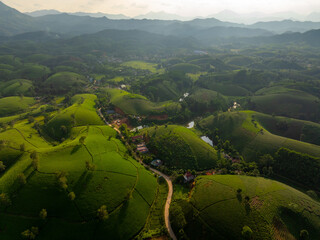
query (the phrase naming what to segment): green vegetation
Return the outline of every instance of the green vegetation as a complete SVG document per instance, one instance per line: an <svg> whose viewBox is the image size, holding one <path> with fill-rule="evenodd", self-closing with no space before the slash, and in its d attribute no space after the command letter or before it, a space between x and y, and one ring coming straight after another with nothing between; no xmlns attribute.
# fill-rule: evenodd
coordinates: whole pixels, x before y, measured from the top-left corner
<svg viewBox="0 0 320 240"><path fill-rule="evenodd" d="M170 175L174 183L174 202L171 206L172 224L178 239L315 239L319 235L320 107L320 70L319 30L309 30L317 27L317 23L288 21L269 23L258 23L249 27L210 19L196 19L191 21L129 20L116 21L104 18L89 18L81 16L53 15L34 18L20 13L0 2L0 239L139 239L168 238L164 224L163 210L168 190L164 179L153 174L137 160L149 164L158 157L163 162L156 169ZM246 177L242 175L279 179L306 192L307 196L281 183L261 178ZM210 177L200 177L194 182L186 182L183 174L188 172L193 175L214 174ZM191 130L184 127L189 121L194 126ZM213 141L214 148L201 139ZM106 121L113 124L113 128L105 125ZM287 33L272 36L277 31ZM150 152L144 151L144 143ZM293 33L298 29L303 33Z"/></svg>
<svg viewBox="0 0 320 240"><path fill-rule="evenodd" d="M6 97L0 99L0 116L6 116L15 114L23 112L30 108L31 105L35 104L35 100L33 98L29 97Z"/></svg>
<svg viewBox="0 0 320 240"><path fill-rule="evenodd" d="M145 97L141 95L137 94L132 94L126 91L117 89L105 89L105 93L110 95L110 102L115 106L122 110L125 114L142 115L146 115L144 116L152 115L171 114L175 113L180 110L180 105L171 101L155 103L156 102L152 102Z"/></svg>
<svg viewBox="0 0 320 240"><path fill-rule="evenodd" d="M254 115L258 122L267 130L276 135L280 135L281 136L298 140L318 145L320 145L320 126L319 124L308 121L276 116L273 116L256 112L255 111Z"/></svg>
<svg viewBox="0 0 320 240"><path fill-rule="evenodd" d="M149 139L148 145L157 156L164 161L165 165L172 168L193 169L205 169L215 167L217 159L217 154L214 148L213 148L198 137L193 131L188 129L184 127L173 125L169 125L167 126L163 126L148 128L142 131L147 134Z"/></svg>
<svg viewBox="0 0 320 240"><path fill-rule="evenodd" d="M60 72L55 74L48 78L45 82L45 86L56 92L65 92L74 88L81 86L85 84L85 78L79 74L70 72Z"/></svg>
<svg viewBox="0 0 320 240"><path fill-rule="evenodd" d="M96 112L95 107L94 109L95 104L94 100L96 99L96 95L86 94L80 94L82 95L77 95L72 98L73 105L67 108L62 111L55 114L50 121L46 124L44 128L47 134L53 138L57 140L61 140L62 138L66 139L70 136L71 128L77 126L97 125L101 125L102 121Z"/></svg>
<svg viewBox="0 0 320 240"><path fill-rule="evenodd" d="M211 112L227 110L228 106L226 97L222 95L217 92L211 90L200 88L196 89L195 89L193 93L191 93L190 97L187 98L186 101L190 110L194 113L202 114L206 112Z"/></svg>
<svg viewBox="0 0 320 240"><path fill-rule="evenodd" d="M312 95L305 92L293 90L282 91L287 89L279 88L272 88L270 89L260 90L259 93L264 95L255 96L251 98L251 103L250 105L252 109L262 113L272 114L305 120L313 121L317 122L320 118L320 103L318 98Z"/></svg>
<svg viewBox="0 0 320 240"><path fill-rule="evenodd" d="M122 66L134 68L134 69L147 70L152 73L163 73L164 71L164 69L159 69L157 68L157 64L151 63L140 61L130 61L122 64Z"/></svg>
<svg viewBox="0 0 320 240"><path fill-rule="evenodd" d="M15 96L19 95L30 96L33 94L33 85L31 81L30 80L22 79L16 79L1 83L0 84L0 92L2 96Z"/></svg>
<svg viewBox="0 0 320 240"><path fill-rule="evenodd" d="M81 126L71 128L70 135L63 144L54 147L41 138L38 133L27 120L17 123L14 130L8 129L0 134L0 140L5 140L4 146L1 148L0 155L6 166L0 178L0 192L4 193L1 198L7 207L1 211L0 220L6 219L2 226L5 231L1 231L0 237L7 239L18 239L20 235L30 237L33 233L40 239L45 239L50 236L72 239L97 235L99 239L106 237L113 239L131 239L143 228L148 218L149 210L155 199L158 185L153 175L129 156L125 147L116 137L116 131L107 126L93 126L84 119L92 111L95 95L77 95L71 100L78 109ZM88 172L86 166L86 161L96 166ZM71 226L76 233L69 232ZM89 110L81 116L81 111ZM15 150L16 146L20 146L20 150ZM33 231L35 226L40 231ZM104 221L97 223L98 218ZM31 197L34 201L28 201ZM92 126L86 127L87 123Z"/></svg>
<svg viewBox="0 0 320 240"><path fill-rule="evenodd" d="M33 64L29 64L29 63L21 67L17 72L18 77L37 81L42 81L47 78L50 73L51 72L49 68L45 66Z"/></svg>
<svg viewBox="0 0 320 240"><path fill-rule="evenodd" d="M196 65L188 63L181 63L173 65L170 69L172 71L177 71L185 73L198 73L196 72L200 71L200 67Z"/></svg>
<svg viewBox="0 0 320 240"><path fill-rule="evenodd" d="M300 152L309 154L312 156L320 156L320 147L316 145L310 144L272 134L260 125L259 118L255 117L256 112L250 111L242 111L238 112L229 112L220 114L216 116L211 116L200 121L199 126L203 129L207 129L212 135L217 128L220 134L220 137L225 140L230 140L235 147L247 160L254 161L260 156L268 153L273 154L281 147L285 147Z"/></svg>
<svg viewBox="0 0 320 240"><path fill-rule="evenodd" d="M320 204L307 195L279 182L262 178L242 176L226 175L218 175L214 176L202 176L197 178L195 186L191 191L191 195L190 199L183 198L175 200L171 208L172 225L175 231L181 239L186 236L190 239L207 239L211 238L222 239L242 239L241 235L246 239L299 239L300 231L307 230L310 235L310 239L316 239L320 232ZM183 219L185 220L185 224L181 224Z"/></svg>

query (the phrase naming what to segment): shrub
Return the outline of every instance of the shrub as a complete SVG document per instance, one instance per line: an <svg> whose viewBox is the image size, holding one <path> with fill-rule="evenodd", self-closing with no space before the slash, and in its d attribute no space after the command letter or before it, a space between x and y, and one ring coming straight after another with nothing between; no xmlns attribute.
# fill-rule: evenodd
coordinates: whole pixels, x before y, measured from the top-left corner
<svg viewBox="0 0 320 240"><path fill-rule="evenodd" d="M109 217L108 212L106 206L107 205L102 205L97 211L97 216L100 221L104 221L105 220Z"/></svg>
<svg viewBox="0 0 320 240"><path fill-rule="evenodd" d="M25 239L35 239L36 237L39 233L38 227L31 227L30 231L29 229L28 229L21 233L22 237Z"/></svg>
<svg viewBox="0 0 320 240"><path fill-rule="evenodd" d="M46 209L42 209L39 214L39 217L44 220L45 220L47 216L47 212Z"/></svg>
<svg viewBox="0 0 320 240"><path fill-rule="evenodd" d="M26 178L24 174L25 173L20 173L17 178L18 182L22 185L25 185L26 183Z"/></svg>
<svg viewBox="0 0 320 240"><path fill-rule="evenodd" d="M69 198L72 202L74 200L76 196L74 192L70 192L68 195Z"/></svg>

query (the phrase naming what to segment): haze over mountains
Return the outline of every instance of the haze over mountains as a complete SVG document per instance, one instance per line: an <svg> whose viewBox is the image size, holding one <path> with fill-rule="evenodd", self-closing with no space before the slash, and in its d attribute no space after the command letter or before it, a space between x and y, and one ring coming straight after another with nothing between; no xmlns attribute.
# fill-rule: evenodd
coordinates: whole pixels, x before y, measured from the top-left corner
<svg viewBox="0 0 320 240"><path fill-rule="evenodd" d="M287 12L269 13L271 14L260 12L243 13L239 13L229 10L223 10L223 11L203 17L199 16L181 16L177 14L169 13L164 11L154 12L150 12L132 17L127 16L123 14L112 14L99 12L95 13L83 12L79 12L67 13L71 15L82 16L87 16L99 18L100 17L106 17L110 19L139 19L162 20L170 20L189 21L198 18L215 18L221 21L225 21L243 24L253 24L258 22L279 21L286 20L301 21L305 21L320 22L320 12L313 12L309 14L299 14L295 12ZM26 12L27 15L34 17L38 17L48 15L59 14L64 13L59 11L51 9L53 10L39 10L31 12Z"/></svg>
<svg viewBox="0 0 320 240"><path fill-rule="evenodd" d="M307 34L290 34L289 32L303 33L315 29L320 29L320 22L304 22L289 20L266 22L260 22L250 25L221 21L215 18L197 19L187 21L171 20L149 20L142 16L138 17L144 19L111 19L111 17L116 18L124 17L120 15L104 15L103 13L89 14L92 16L86 16L86 13L77 13L71 14L63 13L53 10L38 11L31 14L38 17L32 17L7 6L0 2L0 35L4 41L8 37L20 34L10 40L17 40L25 38L42 41L47 38L52 39L73 37L85 34L94 34L101 31L108 30L121 30L142 31L151 33L148 39L159 38L159 35L168 36L166 42L171 42L168 40L197 43L199 47L203 45L208 46L212 44L225 44L232 43L241 44L252 43L256 44L267 43L301 42L308 43L317 44L318 35L318 31L313 31ZM159 18L165 18L166 13L157 14ZM45 33L29 34L31 32L47 32ZM150 18L158 13L153 13L148 15ZM151 37L152 33L157 35ZM174 18L173 14L170 18Z"/></svg>

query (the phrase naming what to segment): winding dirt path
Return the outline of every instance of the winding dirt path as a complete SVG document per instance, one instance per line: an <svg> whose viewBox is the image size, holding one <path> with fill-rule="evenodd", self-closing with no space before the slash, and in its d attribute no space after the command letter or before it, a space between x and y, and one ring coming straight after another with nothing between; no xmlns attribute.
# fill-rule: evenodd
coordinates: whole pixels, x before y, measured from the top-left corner
<svg viewBox="0 0 320 240"><path fill-rule="evenodd" d="M177 239L172 229L170 220L169 211L170 205L172 200L173 188L172 182L169 176L168 176L157 170L152 168L150 168L150 170L163 177L166 181L168 185L168 194L165 206L164 216L165 220L165 224L170 236L173 240L177 240ZM144 163L143 165L145 165Z"/></svg>
<svg viewBox="0 0 320 240"><path fill-rule="evenodd" d="M148 166L150 170L159 175L163 177L166 181L168 185L168 193L166 202L164 210L164 214L165 224L171 239L176 240L178 240L177 239L172 229L170 220L170 216L169 212L171 201L172 201L173 189L172 181L171 181L170 177L159 171L155 169L150 167L144 163L142 161L135 153L131 148L129 144L126 141L126 146L131 150L133 155L140 163L141 164L146 167ZM118 129L113 127L112 125L108 123L101 112L101 108L97 110L100 116L104 121L104 122L118 132L121 138L123 137L121 133Z"/></svg>

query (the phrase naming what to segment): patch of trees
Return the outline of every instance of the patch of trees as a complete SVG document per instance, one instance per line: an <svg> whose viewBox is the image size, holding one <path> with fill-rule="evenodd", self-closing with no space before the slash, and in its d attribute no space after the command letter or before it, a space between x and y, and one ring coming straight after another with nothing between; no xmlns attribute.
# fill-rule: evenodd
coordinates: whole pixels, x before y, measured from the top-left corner
<svg viewBox="0 0 320 240"><path fill-rule="evenodd" d="M307 154L300 153L289 149L284 148L280 148L276 153L275 158L274 171L277 173L295 181L299 182L304 185L314 188L318 190L320 189L320 159L311 156Z"/></svg>

